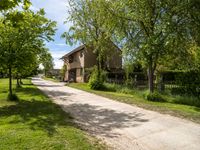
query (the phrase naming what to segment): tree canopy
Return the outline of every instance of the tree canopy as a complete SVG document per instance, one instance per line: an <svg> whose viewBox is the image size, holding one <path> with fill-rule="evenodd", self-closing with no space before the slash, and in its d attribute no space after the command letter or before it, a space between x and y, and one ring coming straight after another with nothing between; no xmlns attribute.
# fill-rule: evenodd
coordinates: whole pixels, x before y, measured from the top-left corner
<svg viewBox="0 0 200 150"><path fill-rule="evenodd" d="M99 1L90 1L86 0L76 1L71 0L69 1L70 9L69 13L70 15L67 21L71 22L74 24L70 27L69 31L64 33L62 37L66 38L66 42L69 44L75 44L78 42L87 46L88 47L93 49L93 51L97 56L98 61L97 66L98 70L100 71L103 67L103 61L107 61L108 58L109 60L109 56L112 55L112 50L116 49L115 45L114 44L111 40L111 36L110 32L104 32L109 29L105 29L105 21L103 17L100 13L96 12L101 11L102 7L96 7L99 3Z"/></svg>
<svg viewBox="0 0 200 150"><path fill-rule="evenodd" d="M153 80L154 72L162 66L169 67L190 68L195 65L194 63L198 62L199 54L198 50L199 42L199 26L200 21L199 14L200 2L197 0L179 0L175 1L167 0L160 1L160 0L104 0L81 0L77 1L70 1L71 10L69 19L73 24L68 33L63 35L67 38L67 42L74 43L78 41L84 43L94 43L96 50L100 52L105 51L107 47L102 47L106 41L110 40L122 48L124 56L128 58L133 58L129 61L138 61L142 63L144 67L148 69L149 88L152 93L154 89ZM173 65L175 58L176 58L178 65ZM106 53L100 53L104 56ZM195 57L196 61L193 61Z"/></svg>
<svg viewBox="0 0 200 150"><path fill-rule="evenodd" d="M31 73L31 71L35 70L38 66L41 60L39 57L41 53L47 52L44 46L45 46L44 42L53 40L52 36L53 36L55 32L56 22L50 20L45 17L45 13L43 8L36 12L31 11L27 7L22 10L12 9L5 10L2 14L0 21L0 60L1 66L4 70L8 70L10 81L10 95L12 95L12 77L14 74L17 78L20 77L26 76ZM15 2L21 2L20 0ZM29 1L24 1L25 3Z"/></svg>
<svg viewBox="0 0 200 150"><path fill-rule="evenodd" d="M20 4L23 4L24 8L28 8L31 4L30 0L1 0L0 3L0 12L3 11L8 10L17 6Z"/></svg>

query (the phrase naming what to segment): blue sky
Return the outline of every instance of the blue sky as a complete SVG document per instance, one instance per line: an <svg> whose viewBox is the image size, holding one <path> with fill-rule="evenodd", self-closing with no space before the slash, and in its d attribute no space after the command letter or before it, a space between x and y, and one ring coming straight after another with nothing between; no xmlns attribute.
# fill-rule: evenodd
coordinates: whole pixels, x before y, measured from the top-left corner
<svg viewBox="0 0 200 150"><path fill-rule="evenodd" d="M55 64L54 68L61 68L63 64L62 60L59 60L63 55L75 48L75 46L71 46L66 44L64 39L61 38L61 34L69 29L70 25L70 23L66 24L64 24L64 22L68 16L68 11L69 7L68 4L68 0L31 0L32 2L32 4L31 9L35 11L39 10L40 8L44 8L44 9L46 13L46 17L52 20L57 22L57 29L56 33L54 37L54 41L52 42L46 43L46 47L49 48L52 55L54 59L54 64Z"/></svg>

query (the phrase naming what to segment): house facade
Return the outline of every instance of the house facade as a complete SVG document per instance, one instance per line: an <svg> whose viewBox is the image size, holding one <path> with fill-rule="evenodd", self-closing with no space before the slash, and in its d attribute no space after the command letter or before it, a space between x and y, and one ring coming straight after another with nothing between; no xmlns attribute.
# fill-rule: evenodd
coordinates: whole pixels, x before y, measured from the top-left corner
<svg viewBox="0 0 200 150"><path fill-rule="evenodd" d="M64 79L65 81L80 82L85 82L88 80L86 75L86 69L94 66L97 65L97 55L94 53L92 48L89 48L84 45L80 46L63 56L62 59L64 61L64 65L66 65L67 69ZM114 70L123 68L122 67L122 60L121 51L120 49L116 47L116 49L110 51L113 51L111 57L110 56L107 62L103 62L106 64L106 68L109 68L109 70Z"/></svg>

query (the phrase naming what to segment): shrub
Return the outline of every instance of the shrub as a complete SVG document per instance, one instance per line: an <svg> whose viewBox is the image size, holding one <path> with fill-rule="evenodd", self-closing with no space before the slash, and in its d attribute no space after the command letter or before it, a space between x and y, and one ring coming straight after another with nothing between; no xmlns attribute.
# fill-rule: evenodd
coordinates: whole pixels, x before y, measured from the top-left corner
<svg viewBox="0 0 200 150"><path fill-rule="evenodd" d="M12 94L8 94L7 99L7 100L12 101L18 101L19 99L17 95L15 94L10 95Z"/></svg>
<svg viewBox="0 0 200 150"><path fill-rule="evenodd" d="M183 72L183 73L176 76L176 84L179 85L179 91L176 88L175 92L181 92L179 93L184 95L185 93L189 94L187 95L200 96L200 72L197 70L191 70L187 72Z"/></svg>
<svg viewBox="0 0 200 150"><path fill-rule="evenodd" d="M119 86L119 85L111 83L104 83L104 87L106 91L116 92L118 90Z"/></svg>
<svg viewBox="0 0 200 150"><path fill-rule="evenodd" d="M133 88L126 87L122 87L122 88L118 90L118 92L126 94L135 94L135 90L134 92Z"/></svg>
<svg viewBox="0 0 200 150"><path fill-rule="evenodd" d="M125 86L129 87L133 87L134 85L134 81L131 77L130 79L126 79L125 84Z"/></svg>
<svg viewBox="0 0 200 150"><path fill-rule="evenodd" d="M100 75L98 75L98 72L97 67L94 67L94 69L90 77L89 82L88 84L90 88L96 90L100 90L105 88L103 82L104 84L104 82L106 78L106 72L105 72L101 70L100 71Z"/></svg>
<svg viewBox="0 0 200 150"><path fill-rule="evenodd" d="M148 93L146 97L147 100L152 101L160 102L164 102L165 100L161 94L157 92L152 92L154 93Z"/></svg>
<svg viewBox="0 0 200 150"><path fill-rule="evenodd" d="M162 73L164 83L172 82L172 83L176 85L176 87L171 88L171 93L174 95L183 95L187 94L187 95L199 97L200 95L200 71L198 70L186 70L182 71L169 71L161 72L161 75Z"/></svg>

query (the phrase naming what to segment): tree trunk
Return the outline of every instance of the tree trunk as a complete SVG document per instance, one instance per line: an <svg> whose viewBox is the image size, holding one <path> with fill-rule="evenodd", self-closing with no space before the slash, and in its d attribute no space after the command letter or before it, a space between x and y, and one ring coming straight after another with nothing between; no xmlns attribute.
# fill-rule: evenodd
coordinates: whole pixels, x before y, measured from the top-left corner
<svg viewBox="0 0 200 150"><path fill-rule="evenodd" d="M19 80L20 80L20 84L23 84L21 77Z"/></svg>
<svg viewBox="0 0 200 150"><path fill-rule="evenodd" d="M9 95L12 96L12 69L9 65Z"/></svg>
<svg viewBox="0 0 200 150"><path fill-rule="evenodd" d="M100 79L100 75L101 65L101 60L99 55L99 51L97 51L97 59L98 57L97 62L98 60L97 65L97 79L99 80Z"/></svg>
<svg viewBox="0 0 200 150"><path fill-rule="evenodd" d="M149 85L149 89L150 93L153 93L154 91L154 72L153 67L151 62L149 65L148 71Z"/></svg>
<svg viewBox="0 0 200 150"><path fill-rule="evenodd" d="M97 71L97 75L98 81L100 78L100 71L101 67L100 66L100 62L98 60Z"/></svg>
<svg viewBox="0 0 200 150"><path fill-rule="evenodd" d="M18 76L17 79L17 87L20 87L20 82Z"/></svg>

